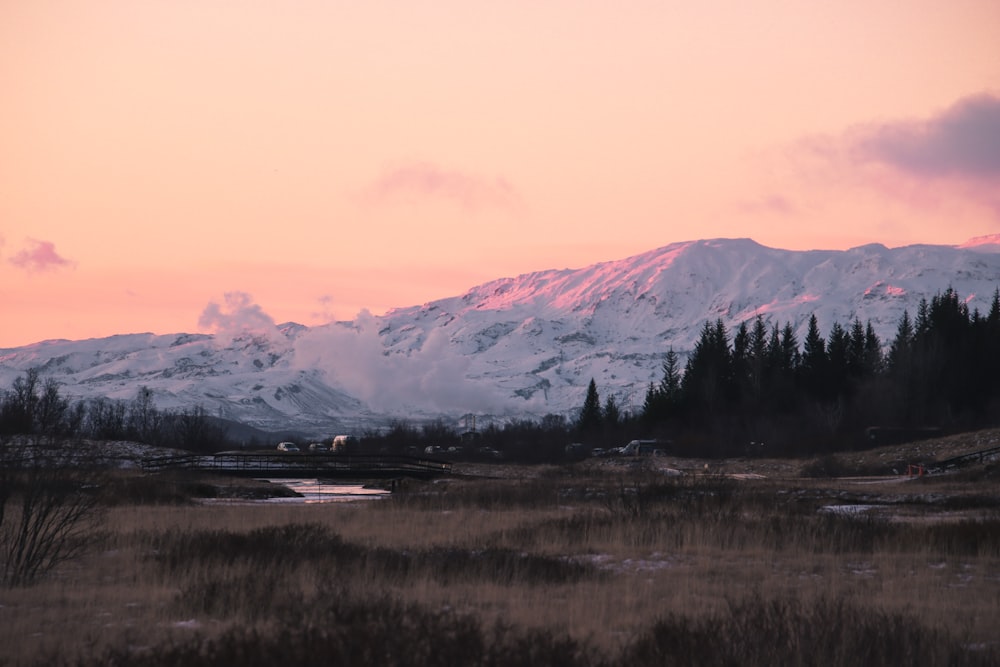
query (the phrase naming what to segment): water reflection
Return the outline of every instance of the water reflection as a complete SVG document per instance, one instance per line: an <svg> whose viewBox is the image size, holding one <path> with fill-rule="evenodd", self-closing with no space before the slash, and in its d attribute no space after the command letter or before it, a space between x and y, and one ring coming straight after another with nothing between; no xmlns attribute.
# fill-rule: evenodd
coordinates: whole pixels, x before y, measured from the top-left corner
<svg viewBox="0 0 1000 667"><path fill-rule="evenodd" d="M367 500L388 496L390 491L379 488L369 488L360 484L339 484L316 479L268 479L270 483L283 485L298 493L302 497L272 498L262 501L271 504L310 504Z"/></svg>

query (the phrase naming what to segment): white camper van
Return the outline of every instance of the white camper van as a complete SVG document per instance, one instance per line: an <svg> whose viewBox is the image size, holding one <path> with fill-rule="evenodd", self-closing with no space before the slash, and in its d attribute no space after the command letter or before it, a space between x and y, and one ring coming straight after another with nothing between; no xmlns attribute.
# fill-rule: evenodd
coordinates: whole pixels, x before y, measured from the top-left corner
<svg viewBox="0 0 1000 667"><path fill-rule="evenodd" d="M349 446L357 443L357 439L355 436L347 435L336 435L333 439L331 447L331 451L335 453L344 453Z"/></svg>
<svg viewBox="0 0 1000 667"><path fill-rule="evenodd" d="M664 451L658 448L659 440L631 440L628 444L621 448L621 454L627 456L640 456L663 455Z"/></svg>

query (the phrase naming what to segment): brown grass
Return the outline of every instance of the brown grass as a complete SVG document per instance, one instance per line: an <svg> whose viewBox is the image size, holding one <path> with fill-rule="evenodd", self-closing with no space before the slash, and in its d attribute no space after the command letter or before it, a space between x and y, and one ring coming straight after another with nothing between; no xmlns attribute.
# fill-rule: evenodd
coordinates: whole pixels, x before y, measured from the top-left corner
<svg viewBox="0 0 1000 667"><path fill-rule="evenodd" d="M980 499L957 510L940 484L860 485L825 480L737 481L709 474L668 479L647 470L526 470L524 478L414 483L387 500L328 505L174 504L174 489L162 495L172 504L120 504L110 508L95 552L64 566L39 586L0 591L0 664L172 664L219 664L277 651L311 665L306 649L359 661L366 641L382 647L384 664L436 664L446 656L476 664L525 664L521 660L586 664L726 663L741 655L740 664L877 664L895 653L913 664L992 662L998 659L997 611L1000 607L1000 528L995 485L962 486L954 495ZM818 508L862 499L875 508L854 516L823 512ZM817 624L836 628L838 635L810 628Z"/></svg>

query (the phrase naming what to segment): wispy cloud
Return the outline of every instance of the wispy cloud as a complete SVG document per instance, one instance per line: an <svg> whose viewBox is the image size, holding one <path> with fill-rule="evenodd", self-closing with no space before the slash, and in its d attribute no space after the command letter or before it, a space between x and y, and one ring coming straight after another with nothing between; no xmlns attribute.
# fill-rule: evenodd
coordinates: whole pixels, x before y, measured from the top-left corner
<svg viewBox="0 0 1000 667"><path fill-rule="evenodd" d="M776 194L769 194L754 200L744 200L738 203L738 208L743 212L749 214L777 214L783 216L790 216L798 213L798 209L789 199L782 195Z"/></svg>
<svg viewBox="0 0 1000 667"><path fill-rule="evenodd" d="M519 199L515 189L507 179L501 176L488 177L462 170L445 168L428 162L411 162L386 168L365 191L367 198L377 202L411 201L422 199L450 201L470 210L490 208L511 209L517 207Z"/></svg>
<svg viewBox="0 0 1000 667"><path fill-rule="evenodd" d="M73 262L59 255L53 242L32 239L28 239L28 246L14 255L8 260L11 264L29 272L43 272L73 266Z"/></svg>
<svg viewBox="0 0 1000 667"><path fill-rule="evenodd" d="M318 320L322 323L330 322L334 319L333 308L335 302L333 296L329 294L324 294L317 298L319 309L311 312L310 315L313 319Z"/></svg>
<svg viewBox="0 0 1000 667"><path fill-rule="evenodd" d="M862 161L875 161L918 177L951 177L988 180L1000 180L1000 98L986 93L961 99L938 115L924 120L883 123L859 128L852 140L854 157Z"/></svg>

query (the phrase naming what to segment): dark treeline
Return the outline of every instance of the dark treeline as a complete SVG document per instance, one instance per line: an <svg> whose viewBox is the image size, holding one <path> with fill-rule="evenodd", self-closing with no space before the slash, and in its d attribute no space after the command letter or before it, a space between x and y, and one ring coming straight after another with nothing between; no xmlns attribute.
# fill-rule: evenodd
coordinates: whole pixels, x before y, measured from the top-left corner
<svg viewBox="0 0 1000 667"><path fill-rule="evenodd" d="M0 396L0 436L20 435L41 438L90 438L98 440L129 440L160 446L188 449L194 451L211 451L224 448L226 444L225 429L207 415L202 407L197 407L181 411L165 411L154 407L151 390L141 386L133 400L124 401L102 398L84 401L72 402L60 394L58 382L52 378L42 380L37 369L30 369L14 380L11 388Z"/></svg>
<svg viewBox="0 0 1000 667"><path fill-rule="evenodd" d="M922 300L915 318L904 312L893 340L885 347L870 325L856 319L848 328L835 322L826 338L821 335L816 317L812 315L801 347L790 324L768 327L761 317L741 324L731 336L721 320L706 324L682 372L676 354L667 352L661 382L649 386L640 419L650 434L673 439L684 449L704 454L733 454L760 449L759 453L808 454L861 445L865 438L890 429L901 437L928 429L964 430L994 423L1000 413L1000 292L995 292L988 315L970 310L956 292L950 288L930 301ZM870 427L883 427L878 431L866 431Z"/></svg>
<svg viewBox="0 0 1000 667"><path fill-rule="evenodd" d="M564 461L567 456L567 448L578 432L576 425L560 415L550 414L539 420L526 419L510 421L502 425L492 423L479 430L460 430L441 420L415 425L405 420L393 420L387 430L372 429L365 432L359 440L357 451L391 454L428 455L448 459L491 461L501 460L528 463ZM585 453L572 451L571 456L581 456Z"/></svg>

